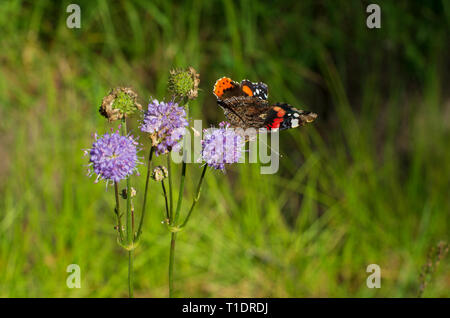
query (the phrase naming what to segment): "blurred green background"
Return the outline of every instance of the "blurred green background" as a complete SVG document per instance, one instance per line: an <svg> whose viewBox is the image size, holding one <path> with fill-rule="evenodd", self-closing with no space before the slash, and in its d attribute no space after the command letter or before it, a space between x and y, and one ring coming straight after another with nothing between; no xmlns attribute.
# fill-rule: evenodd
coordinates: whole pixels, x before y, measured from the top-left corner
<svg viewBox="0 0 450 318"><path fill-rule="evenodd" d="M211 91L216 78L226 75L238 80L247 78L268 83L271 101L283 101L320 114L314 125L282 132L280 171L273 175L260 175L258 164L235 165L226 172L208 172L199 206L185 231L178 235L174 286L182 297L415 297L420 289L422 265L434 262L427 252L441 241L449 242L450 111L449 86L449 1L380 1L382 29L367 29L366 22L368 1L88 1L76 1L81 6L81 29L66 28L66 6L74 1L24 1L3 0L0 4L0 297L127 297L127 255L116 243L113 191L85 176L87 159L81 150L91 147L94 132L105 133L111 126L97 113L102 99L112 86L133 86L145 106L150 97L164 98L169 69L193 65L201 75L199 98L190 104L191 116L212 125L224 119ZM137 297L166 297L168 256L170 236L162 222L163 201L158 184L151 182L151 209L135 259L135 293ZM440 262L423 293L424 297L450 297L450 268L448 257ZM373 263L381 266L381 289L366 288L366 266ZM81 266L82 289L68 289L66 266L75 263ZM197 163L189 166L185 204L189 203L200 172ZM144 177L132 181L141 190Z"/></svg>

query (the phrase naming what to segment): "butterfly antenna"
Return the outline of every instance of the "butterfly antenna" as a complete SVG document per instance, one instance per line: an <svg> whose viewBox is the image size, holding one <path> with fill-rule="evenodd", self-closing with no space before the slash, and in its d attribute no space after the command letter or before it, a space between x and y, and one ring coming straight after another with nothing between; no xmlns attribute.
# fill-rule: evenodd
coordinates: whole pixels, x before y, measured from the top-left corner
<svg viewBox="0 0 450 318"><path fill-rule="evenodd" d="M260 139L259 141L269 148L270 150L274 152L281 158L284 156L281 154L265 142Z"/></svg>

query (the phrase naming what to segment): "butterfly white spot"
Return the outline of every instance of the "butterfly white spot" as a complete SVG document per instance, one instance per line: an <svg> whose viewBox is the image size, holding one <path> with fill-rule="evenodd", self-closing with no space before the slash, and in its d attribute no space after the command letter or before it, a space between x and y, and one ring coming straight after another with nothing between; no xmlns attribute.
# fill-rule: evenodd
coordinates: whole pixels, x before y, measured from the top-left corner
<svg viewBox="0 0 450 318"><path fill-rule="evenodd" d="M298 113L294 113L294 117L299 117L299 114Z"/></svg>
<svg viewBox="0 0 450 318"><path fill-rule="evenodd" d="M298 127L299 126L299 122L298 119L295 119L291 121L291 127L294 128Z"/></svg>

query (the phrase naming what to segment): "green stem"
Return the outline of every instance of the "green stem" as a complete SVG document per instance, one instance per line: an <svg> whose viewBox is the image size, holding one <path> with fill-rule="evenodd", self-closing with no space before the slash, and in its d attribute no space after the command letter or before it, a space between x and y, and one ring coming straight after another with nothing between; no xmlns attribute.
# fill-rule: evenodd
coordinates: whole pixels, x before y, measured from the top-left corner
<svg viewBox="0 0 450 318"><path fill-rule="evenodd" d="M173 225L177 223L178 221L183 197L185 180L186 172L186 163L183 158L181 175L180 182L180 187L179 189L178 200L175 215L174 220L173 220L171 225Z"/></svg>
<svg viewBox="0 0 450 318"><path fill-rule="evenodd" d="M127 188L126 192L127 194L127 211L126 228L127 242L128 248L132 248L129 250L128 277L129 293L129 297L132 298L133 296L133 245L133 234L134 230L133 225L133 214L131 210L131 183L129 175L126 180ZM124 118L122 122L122 135L126 136L127 132L126 119Z"/></svg>
<svg viewBox="0 0 450 318"><path fill-rule="evenodd" d="M173 197L172 192L173 194L172 187L172 176L171 169L170 152L167 156L167 163L169 186L169 223L172 224L173 220Z"/></svg>
<svg viewBox="0 0 450 318"><path fill-rule="evenodd" d="M169 297L172 298L174 297L173 280L173 269L174 265L175 247L176 237L177 233L172 231L171 236L170 254L169 265Z"/></svg>
<svg viewBox="0 0 450 318"><path fill-rule="evenodd" d="M167 193L165 187L164 180L161 181L162 187L162 188L165 200L166 216L168 223L170 220L170 215L168 203Z"/></svg>
<svg viewBox="0 0 450 318"><path fill-rule="evenodd" d="M183 158L181 176L180 181L180 185L176 210L174 217L173 214L172 189L172 182L171 175L170 158L168 154L168 158L169 190L170 203L169 224L172 226L178 222L183 197L185 180L186 172L186 143L184 139L183 144ZM169 262L169 297L174 298L173 275L174 262L175 252L175 247L177 232L171 232L171 240ZM206 169L205 168L202 174L202 180L204 175ZM186 98L186 100L184 100L184 104L188 103ZM187 109L187 115L188 113L188 107ZM164 183L163 188L164 190Z"/></svg>
<svg viewBox="0 0 450 318"><path fill-rule="evenodd" d="M181 228L185 227L193 211L196 204L200 197L201 189L205 174L208 166L205 164L204 168L203 168L201 176L198 184L197 187L196 193L193 200L191 207L187 215L185 220L180 227Z"/></svg>
<svg viewBox="0 0 450 318"><path fill-rule="evenodd" d="M117 222L118 230L117 228L119 235L121 245L122 244L124 239L123 234L121 219L120 210L120 202L118 188L118 183L116 182L114 182L115 194L115 198L116 202L115 213L117 218Z"/></svg>
<svg viewBox="0 0 450 318"><path fill-rule="evenodd" d="M140 220L135 240L137 242L142 232L142 227L146 210L147 195L148 191L149 182L151 171L151 162L154 150L154 147L151 147L148 160L147 171L146 181L145 186L143 204Z"/></svg>
<svg viewBox="0 0 450 318"><path fill-rule="evenodd" d="M180 182L180 186L179 190L178 199L175 215L175 217L171 225L177 224L178 222L179 217L183 198L185 181L186 171L186 165L188 149L186 149L187 147L186 136L184 136L183 139L183 153L182 168ZM188 98L183 98L182 100L182 104L185 105L186 117L187 118L189 118Z"/></svg>
<svg viewBox="0 0 450 318"><path fill-rule="evenodd" d="M129 250L128 253L129 258L128 271L128 278L129 294L129 298L133 298L133 255L134 250Z"/></svg>
<svg viewBox="0 0 450 318"><path fill-rule="evenodd" d="M127 192L126 190L127 196L127 216L126 227L127 243L132 245L133 241L133 221L131 207L131 184L130 179L128 176L126 180L127 188Z"/></svg>
<svg viewBox="0 0 450 318"><path fill-rule="evenodd" d="M186 171L187 151L188 153L187 146L186 138L184 135L183 140L183 153L182 168L180 182L180 186L179 190L178 199L175 215L175 217L171 225L177 224L178 222L180 212L183 198L185 181ZM189 108L187 105L187 100L186 98L182 100L185 106L186 104L186 116L188 119L189 113Z"/></svg>
<svg viewBox="0 0 450 318"><path fill-rule="evenodd" d="M127 211L126 228L127 242L130 246L133 242L133 218L131 208L131 183L129 175L126 179L126 183L127 187L126 191L127 197L126 195L127 201ZM123 123L123 132L125 136L127 133L126 122L124 118Z"/></svg>

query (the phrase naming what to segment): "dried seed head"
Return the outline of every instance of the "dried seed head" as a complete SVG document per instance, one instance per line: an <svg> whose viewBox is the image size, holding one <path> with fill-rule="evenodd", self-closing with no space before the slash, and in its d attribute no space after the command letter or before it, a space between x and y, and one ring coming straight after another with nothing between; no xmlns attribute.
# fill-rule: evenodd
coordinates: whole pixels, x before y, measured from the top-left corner
<svg viewBox="0 0 450 318"><path fill-rule="evenodd" d="M198 87L200 80L200 76L193 67L188 67L186 70L178 69L171 70L170 73L168 87L169 85L169 91L174 95L181 97L185 97L189 99L195 99L198 95Z"/></svg>
<svg viewBox="0 0 450 318"><path fill-rule="evenodd" d="M162 166L158 166L153 169L152 178L156 181L161 181L168 177L168 171L166 167Z"/></svg>
<svg viewBox="0 0 450 318"><path fill-rule="evenodd" d="M101 107L100 107L99 111L101 115L107 118L110 122L121 119L128 116L132 114L137 110L142 110L142 106L137 102L137 95L131 88L127 88L117 87L119 88L112 89L108 95L103 98Z"/></svg>

